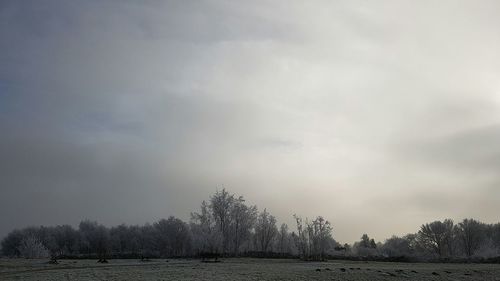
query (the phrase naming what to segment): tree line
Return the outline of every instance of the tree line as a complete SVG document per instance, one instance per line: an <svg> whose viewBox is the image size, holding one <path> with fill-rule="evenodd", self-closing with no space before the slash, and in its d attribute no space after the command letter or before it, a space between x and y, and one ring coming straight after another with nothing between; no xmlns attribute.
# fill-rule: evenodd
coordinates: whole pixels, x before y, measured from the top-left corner
<svg viewBox="0 0 500 281"><path fill-rule="evenodd" d="M492 224L487 224L474 219L468 218L456 223L450 219L423 224L418 232L401 237L393 236L380 245L380 253L389 256L403 256L415 259L421 258L446 260L459 259L482 259L486 258L499 260L500 254L500 223Z"/></svg>
<svg viewBox="0 0 500 281"><path fill-rule="evenodd" d="M284 223L279 225L275 217L266 209L259 211L256 206L247 204L244 198L230 193L225 189L216 191L207 201L202 202L198 211L192 213L188 223L172 216L150 224L138 225L118 225L110 228L96 222L87 220L82 221L76 229L69 225L28 227L11 231L1 242L2 254L8 257L38 258L42 257L63 258L98 258L102 260L109 258L141 258L194 257L209 253L227 256L286 257L296 257L306 260L323 260L329 258L404 258L414 260L473 258L485 258L498 257L500 252L500 224L486 224L473 219L466 219L456 224L450 219L423 224L418 232L399 237L393 236L382 243L370 238L367 234L363 234L357 243L340 245L333 237L333 225L320 215L312 220L294 215L296 225L293 231Z"/></svg>
<svg viewBox="0 0 500 281"><path fill-rule="evenodd" d="M346 257L351 258L355 257L362 258L401 261L455 261L500 262L500 223L492 224L487 224L474 219L464 219L458 223L454 223L452 219L446 219L423 224L417 232L408 234L401 237L397 236L393 236L382 243L369 238L368 234L363 234L360 241L356 242L351 245L346 244L339 249L344 251Z"/></svg>

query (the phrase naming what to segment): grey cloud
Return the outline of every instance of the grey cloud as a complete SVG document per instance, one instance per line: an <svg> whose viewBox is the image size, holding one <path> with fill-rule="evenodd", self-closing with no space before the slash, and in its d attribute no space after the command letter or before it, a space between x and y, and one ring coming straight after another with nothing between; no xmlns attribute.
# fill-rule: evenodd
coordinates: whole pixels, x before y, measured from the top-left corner
<svg viewBox="0 0 500 281"><path fill-rule="evenodd" d="M467 129L465 130L423 140L417 143L405 145L402 149L407 152L403 154L404 156L418 159L430 165L439 166L450 169L454 172L460 173L460 170L464 171L471 170L474 174L491 173L496 173L500 167L500 148L498 144L500 141L500 125L491 125L483 127Z"/></svg>
<svg viewBox="0 0 500 281"><path fill-rule="evenodd" d="M494 172L498 166L498 84L496 78L500 68L497 51L500 45L496 1L483 1L481 6L464 1L440 2L385 1L378 3L343 1L304 1L236 3L232 1L136 1L37 2L1 1L0 8L0 163L1 213L15 213L0 222L0 236L14 227L38 223L75 223L86 216L107 223L140 223L172 214L186 219L191 211L220 184L279 215L280 220L292 223L290 214L322 215L333 220L339 241L351 241L372 228L378 240L404 229L389 219L396 216L379 202L405 202L413 209L402 209L400 216L408 218L404 230L447 213L450 208L424 198L426 193L459 194L452 199L463 205L485 197L499 180ZM475 212L480 220L496 210L493 198L486 209Z"/></svg>

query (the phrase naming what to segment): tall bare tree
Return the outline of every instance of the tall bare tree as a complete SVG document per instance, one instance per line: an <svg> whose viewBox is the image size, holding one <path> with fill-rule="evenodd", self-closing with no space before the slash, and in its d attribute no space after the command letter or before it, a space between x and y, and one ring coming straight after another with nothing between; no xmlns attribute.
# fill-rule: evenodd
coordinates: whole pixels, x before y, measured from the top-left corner
<svg viewBox="0 0 500 281"><path fill-rule="evenodd" d="M336 244L332 237L332 227L330 223L319 215L315 220L311 221L307 220L303 221L301 217L294 215L297 225L298 234L294 237L296 241L296 245L302 258L305 259L321 260L325 258L327 252L332 244Z"/></svg>
<svg viewBox="0 0 500 281"><path fill-rule="evenodd" d="M225 254L228 250L231 239L230 224L231 226L231 211L236 201L234 195L229 193L226 189L222 189L221 191L217 191L210 199L210 208L211 210L219 231L222 235L222 250Z"/></svg>
<svg viewBox="0 0 500 281"><path fill-rule="evenodd" d="M154 225L156 232L157 245L162 256L180 256L186 253L190 248L191 239L188 226L181 220L172 216L170 216L167 220L163 219L155 223Z"/></svg>
<svg viewBox="0 0 500 281"><path fill-rule="evenodd" d="M49 250L43 244L39 238L33 235L28 235L30 236L27 236L22 239L18 248L21 256L28 259L39 258L44 258L49 256Z"/></svg>
<svg viewBox="0 0 500 281"><path fill-rule="evenodd" d="M294 213L294 218L296 222L297 229L297 233L296 235L292 235L295 241L296 246L302 259L308 259L310 254L309 247L308 237L307 232L304 227L303 219L295 214Z"/></svg>
<svg viewBox="0 0 500 281"><path fill-rule="evenodd" d="M308 225L310 239L312 242L312 252L315 259L323 260L332 240L332 227L330 223L322 217L318 216L314 221Z"/></svg>
<svg viewBox="0 0 500 281"><path fill-rule="evenodd" d="M276 224L276 220L274 216L273 216L265 209L259 214L255 228L255 237L258 249L264 252L268 252L270 249L271 243L278 232Z"/></svg>
<svg viewBox="0 0 500 281"><path fill-rule="evenodd" d="M457 225L457 231L463 250L467 257L471 257L481 245L485 238L484 234L485 226L480 222L476 220L472 219L465 219Z"/></svg>
<svg viewBox="0 0 500 281"><path fill-rule="evenodd" d="M422 225L420 230L418 233L418 239L422 246L423 246L440 257L443 257L447 255L451 255L454 225L452 219L446 219L443 221L436 221Z"/></svg>
<svg viewBox="0 0 500 281"><path fill-rule="evenodd" d="M193 241L193 245L194 249L198 254L203 252L218 253L222 250L222 233L220 232L215 220L210 209L210 205L205 201L203 201L200 208L200 212L191 213L191 224L190 224Z"/></svg>
<svg viewBox="0 0 500 281"><path fill-rule="evenodd" d="M243 197L241 196L235 200L232 206L230 216L231 214L231 223L230 228L229 235L232 239L233 247L233 253L235 256L239 252L241 245L249 240L251 233L256 221L257 215L257 206L247 206Z"/></svg>
<svg viewBox="0 0 500 281"><path fill-rule="evenodd" d="M288 231L288 225L284 223L282 224L281 224L279 232L277 236L278 249L279 253L284 254L288 252L289 252L290 245L290 235Z"/></svg>

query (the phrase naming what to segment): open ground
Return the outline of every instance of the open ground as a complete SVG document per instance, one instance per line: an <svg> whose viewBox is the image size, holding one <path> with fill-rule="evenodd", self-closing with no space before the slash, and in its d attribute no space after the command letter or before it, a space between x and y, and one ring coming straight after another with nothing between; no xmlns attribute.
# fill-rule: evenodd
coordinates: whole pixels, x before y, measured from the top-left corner
<svg viewBox="0 0 500 281"><path fill-rule="evenodd" d="M303 262L295 260L285 260L236 258L226 259L219 263L203 263L198 260L179 259L167 261L163 259L142 262L134 260L112 260L107 264L99 264L94 260L63 260L57 265L48 264L46 260L6 259L0 259L0 280L187 280L191 281L200 280L327 280L354 280L358 281L367 280L500 280L500 265L486 264L450 264L428 263L394 263L339 261L319 262Z"/></svg>

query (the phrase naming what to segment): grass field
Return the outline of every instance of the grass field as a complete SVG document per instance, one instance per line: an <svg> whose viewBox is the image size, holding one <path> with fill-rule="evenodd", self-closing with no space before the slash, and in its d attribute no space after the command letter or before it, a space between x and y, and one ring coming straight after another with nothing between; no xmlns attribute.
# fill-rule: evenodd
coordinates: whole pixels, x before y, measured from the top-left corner
<svg viewBox="0 0 500 281"><path fill-rule="evenodd" d="M317 262L304 262L293 260L248 259L226 259L219 263L202 263L198 260L155 260L148 262L142 262L134 260L112 260L107 264L99 264L94 260L63 260L57 265L48 264L46 260L0 259L0 280L256 280L401 280L500 280L500 265L482 264L454 264L402 263L359 262L343 261Z"/></svg>

